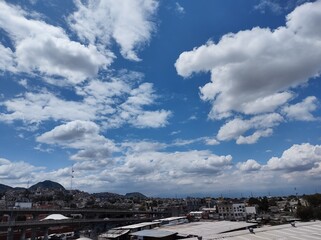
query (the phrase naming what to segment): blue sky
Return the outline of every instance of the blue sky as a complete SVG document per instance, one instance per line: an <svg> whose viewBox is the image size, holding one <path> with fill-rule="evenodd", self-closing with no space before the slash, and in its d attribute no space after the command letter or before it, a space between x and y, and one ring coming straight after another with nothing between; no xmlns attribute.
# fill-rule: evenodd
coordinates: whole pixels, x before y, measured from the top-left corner
<svg viewBox="0 0 321 240"><path fill-rule="evenodd" d="M72 187L89 192L107 191L121 193L139 191L149 196L226 196L284 194L305 193L321 191L320 181L321 165L320 110L321 34L319 25L321 18L321 1L233 0L215 1L173 0L71 1L62 2L29 0L0 1L0 176L2 184L24 187L48 179L58 182L71 189L71 168L74 170Z"/></svg>

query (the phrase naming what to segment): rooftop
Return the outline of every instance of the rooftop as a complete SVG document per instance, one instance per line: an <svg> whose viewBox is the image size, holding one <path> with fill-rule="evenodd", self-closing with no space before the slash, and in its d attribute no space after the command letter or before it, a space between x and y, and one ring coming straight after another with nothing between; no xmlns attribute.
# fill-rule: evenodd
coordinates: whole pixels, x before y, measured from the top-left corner
<svg viewBox="0 0 321 240"><path fill-rule="evenodd" d="M142 223L141 223L130 225L119 227L113 229L134 229L150 226L156 226L160 224L157 222L144 222Z"/></svg>
<svg viewBox="0 0 321 240"><path fill-rule="evenodd" d="M138 236L148 237L157 238L162 238L174 235L178 234L177 233L168 231L160 230L143 230L141 231L132 233L129 235Z"/></svg>
<svg viewBox="0 0 321 240"><path fill-rule="evenodd" d="M256 223L239 222L225 221L217 221L215 222L196 222L177 225L162 227L163 230L169 231L176 232L180 235L189 236L202 236L204 240L205 239L212 239L217 236L218 236L218 234L230 231L233 231L250 227L253 227L257 225Z"/></svg>
<svg viewBox="0 0 321 240"><path fill-rule="evenodd" d="M240 231L222 234L212 239L241 240L247 239L250 240L258 240L258 239L262 240L266 239L267 240L273 239L292 240L302 239L307 240L314 240L321 239L321 221L315 221L313 222L296 222L294 226L287 224L269 227L265 227L254 229L254 233L250 233L248 230L244 230Z"/></svg>
<svg viewBox="0 0 321 240"><path fill-rule="evenodd" d="M180 216L182 217L171 217L165 218L154 220L154 222L161 221L171 221L183 219L187 219L186 218L185 216Z"/></svg>
<svg viewBox="0 0 321 240"><path fill-rule="evenodd" d="M128 233L129 233L130 230L114 229L110 229L109 231L100 235L100 237L109 238L117 238Z"/></svg>

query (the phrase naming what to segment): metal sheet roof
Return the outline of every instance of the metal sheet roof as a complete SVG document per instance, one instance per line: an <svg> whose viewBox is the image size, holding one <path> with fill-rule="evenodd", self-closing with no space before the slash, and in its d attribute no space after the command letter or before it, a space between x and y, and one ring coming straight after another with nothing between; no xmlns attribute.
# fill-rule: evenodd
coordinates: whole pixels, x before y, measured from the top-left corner
<svg viewBox="0 0 321 240"><path fill-rule="evenodd" d="M126 234L129 233L130 230L114 229L112 229L107 232L100 235L100 237L109 238L117 238Z"/></svg>
<svg viewBox="0 0 321 240"><path fill-rule="evenodd" d="M269 227L265 227L254 229L254 233L251 233L247 230L238 231L229 233L221 234L215 238L211 238L213 239L236 240L267 240L274 239L291 240L295 240L299 239L304 240L314 240L321 239L321 221L315 221L313 222L296 222L294 227L289 224L280 225L276 226Z"/></svg>
<svg viewBox="0 0 321 240"><path fill-rule="evenodd" d="M161 238L170 236L178 234L175 232L168 231L162 230L141 230L143 231L134 232L136 233L132 233L129 235L138 236L148 237L157 238Z"/></svg>
<svg viewBox="0 0 321 240"><path fill-rule="evenodd" d="M248 227L252 227L258 225L255 223L240 222L224 221L217 221L213 222L196 222L177 225L162 227L160 228L167 231L171 231L176 232L180 235L201 236L205 239L212 239L218 235L220 233L226 232L229 231L233 231L244 228Z"/></svg>
<svg viewBox="0 0 321 240"><path fill-rule="evenodd" d="M114 228L117 229L135 229L148 226L156 226L160 224L157 222L144 222L142 223L141 223L130 225L120 227Z"/></svg>
<svg viewBox="0 0 321 240"><path fill-rule="evenodd" d="M179 217L171 217L159 219L154 220L153 222L162 221L171 221L183 219L186 219L186 216L183 216Z"/></svg>

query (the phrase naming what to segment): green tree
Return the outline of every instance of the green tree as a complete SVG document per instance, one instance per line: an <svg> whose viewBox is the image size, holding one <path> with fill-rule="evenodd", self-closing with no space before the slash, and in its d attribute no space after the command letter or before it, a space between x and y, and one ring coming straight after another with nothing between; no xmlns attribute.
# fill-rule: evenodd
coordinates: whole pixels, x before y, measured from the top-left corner
<svg viewBox="0 0 321 240"><path fill-rule="evenodd" d="M307 207L299 206L297 210L297 214L296 212L298 218L299 218L303 221L308 221L314 218L314 212L312 207Z"/></svg>
<svg viewBox="0 0 321 240"><path fill-rule="evenodd" d="M315 194L311 195L306 195L305 198L308 202L310 206L315 207L321 206L321 194Z"/></svg>

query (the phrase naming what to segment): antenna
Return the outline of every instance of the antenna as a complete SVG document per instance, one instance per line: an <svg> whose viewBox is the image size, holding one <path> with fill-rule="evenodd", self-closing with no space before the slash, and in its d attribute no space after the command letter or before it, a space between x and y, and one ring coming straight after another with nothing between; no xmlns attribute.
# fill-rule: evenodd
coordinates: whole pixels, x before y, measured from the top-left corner
<svg viewBox="0 0 321 240"><path fill-rule="evenodd" d="M70 186L70 190L73 190L73 185L74 171L73 165L72 164L71 171L71 179Z"/></svg>

